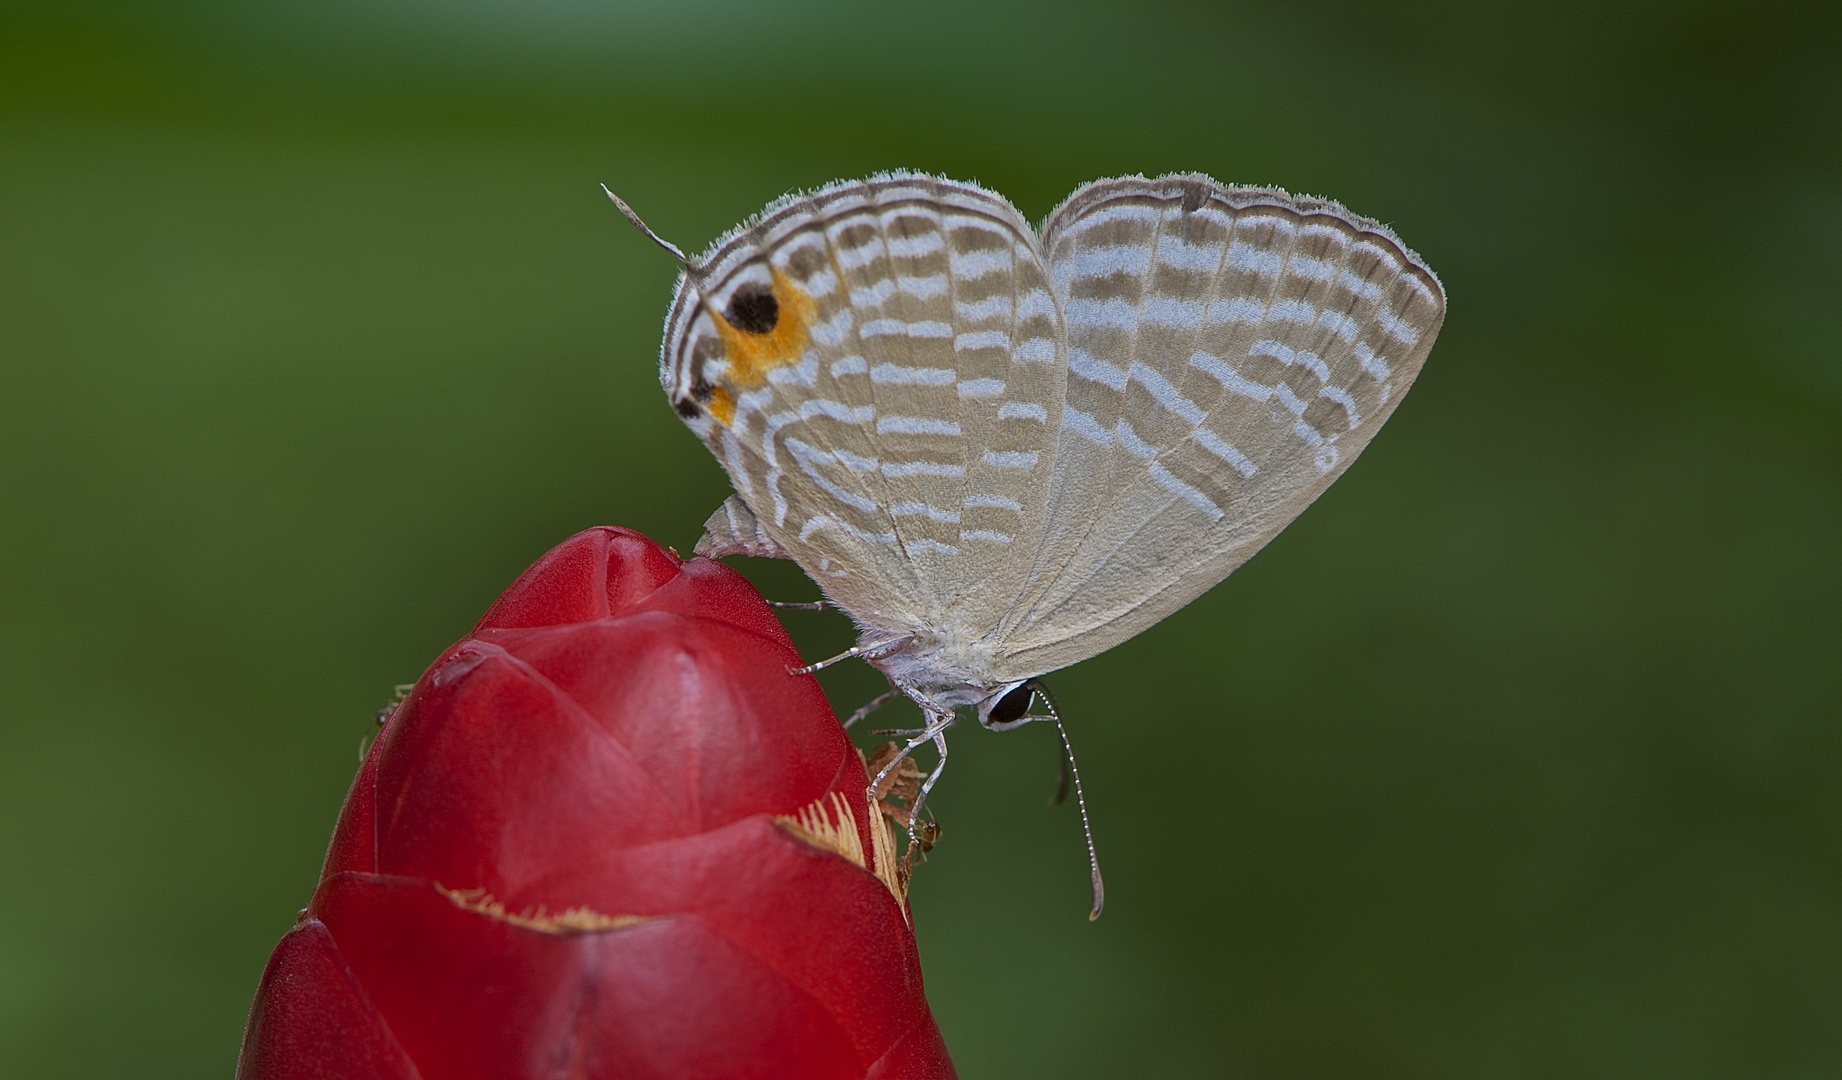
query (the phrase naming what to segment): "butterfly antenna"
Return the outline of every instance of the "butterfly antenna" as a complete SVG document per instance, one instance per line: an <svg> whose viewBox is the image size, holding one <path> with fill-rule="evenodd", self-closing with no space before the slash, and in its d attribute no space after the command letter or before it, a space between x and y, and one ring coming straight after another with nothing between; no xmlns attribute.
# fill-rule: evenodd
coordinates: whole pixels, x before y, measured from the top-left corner
<svg viewBox="0 0 1842 1080"><path fill-rule="evenodd" d="M691 268L690 261L680 248L656 234L625 201L611 191L606 185L602 184L602 190L620 211L637 229L672 256L688 272Z"/></svg>
<svg viewBox="0 0 1842 1080"><path fill-rule="evenodd" d="M1056 807L1064 804L1069 794L1071 777L1070 766L1070 759L1067 754L1058 755L1060 766L1060 773L1057 790L1049 802L1050 807Z"/></svg>
<svg viewBox="0 0 1842 1080"><path fill-rule="evenodd" d="M1063 746L1069 776L1071 776L1081 818L1090 863L1093 903L1089 918L1091 922L1099 917L1104 905L1104 888L1078 770L1068 736L1052 697L1043 685L1035 684L1034 691L1041 699L1057 729Z"/></svg>

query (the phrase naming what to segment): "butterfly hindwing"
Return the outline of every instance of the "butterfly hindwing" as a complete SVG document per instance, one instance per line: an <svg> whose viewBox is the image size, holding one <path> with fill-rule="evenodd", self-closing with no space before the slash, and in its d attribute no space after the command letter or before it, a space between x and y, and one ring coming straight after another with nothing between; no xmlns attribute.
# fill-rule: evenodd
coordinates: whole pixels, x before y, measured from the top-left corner
<svg viewBox="0 0 1842 1080"><path fill-rule="evenodd" d="M1200 176L1102 181L1078 191L1045 223L1043 245L1067 325L1068 383L1048 522L1028 589L1003 629L1012 656L1006 674L1048 671L1093 655L1140 632L1201 594L1254 554L1338 477L1374 435L1416 376L1444 316L1444 295L1436 278L1388 230L1332 204L1267 190L1226 188Z"/></svg>

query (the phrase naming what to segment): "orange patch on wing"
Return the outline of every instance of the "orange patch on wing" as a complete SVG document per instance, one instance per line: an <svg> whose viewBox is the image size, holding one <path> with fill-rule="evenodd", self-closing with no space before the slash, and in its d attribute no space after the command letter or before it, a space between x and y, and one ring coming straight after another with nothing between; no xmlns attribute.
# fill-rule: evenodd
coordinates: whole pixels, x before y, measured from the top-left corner
<svg viewBox="0 0 1842 1080"><path fill-rule="evenodd" d="M734 396L721 385L713 388L708 407L710 414L724 426L729 427L733 421L735 409Z"/></svg>
<svg viewBox="0 0 1842 1080"><path fill-rule="evenodd" d="M764 334L753 334L733 328L721 312L712 312L714 323L723 347L727 367L726 376L731 383L744 389L760 387L772 369L798 363L809 341L809 327L817 312L817 305L810 295L776 268L770 267L772 293L778 307L778 317L772 329ZM721 422L729 423L712 400L712 412ZM731 398L727 411L733 416L733 402Z"/></svg>

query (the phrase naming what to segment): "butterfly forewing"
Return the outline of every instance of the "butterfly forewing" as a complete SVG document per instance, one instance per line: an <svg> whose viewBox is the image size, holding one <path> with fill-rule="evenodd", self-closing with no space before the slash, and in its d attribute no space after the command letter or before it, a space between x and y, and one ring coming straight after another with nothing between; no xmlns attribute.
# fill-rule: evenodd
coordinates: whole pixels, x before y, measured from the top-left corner
<svg viewBox="0 0 1842 1080"><path fill-rule="evenodd" d="M778 205L719 244L681 283L668 323L661 375L681 414L715 451L763 530L853 615L869 624L903 632L997 618L998 600L1014 594L1027 568L1008 552L1034 552L1046 501L1054 435L1059 429L1059 318L1033 238L1008 202L970 185L909 176L842 185Z"/></svg>
<svg viewBox="0 0 1842 1080"><path fill-rule="evenodd" d="M1023 596L1002 630L1009 654L1005 674L1020 677L1045 672L1096 654L1140 632L1193 599L1249 558L1335 480L1374 435L1417 374L1444 315L1439 282L1385 229L1330 204L1256 189L1227 189L1201 177L1103 181L1076 192L1045 224L1043 244L1066 322L1068 379L1047 523Z"/></svg>

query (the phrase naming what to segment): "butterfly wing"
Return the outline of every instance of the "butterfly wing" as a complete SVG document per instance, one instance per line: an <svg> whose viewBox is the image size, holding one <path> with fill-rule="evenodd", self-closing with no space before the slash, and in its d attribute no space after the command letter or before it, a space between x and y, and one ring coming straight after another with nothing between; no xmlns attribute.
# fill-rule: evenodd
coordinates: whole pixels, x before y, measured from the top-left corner
<svg viewBox="0 0 1842 1080"><path fill-rule="evenodd" d="M1199 175L1101 181L1077 191L1046 221L1042 242L1067 327L1068 376L1045 533L1023 595L1001 630L1007 676L1024 677L1071 664L1125 641L1188 603L1245 562L1341 475L1391 414L1421 368L1444 316L1444 293L1436 277L1384 227L1330 203L1262 189L1227 188Z"/></svg>
<svg viewBox="0 0 1842 1080"><path fill-rule="evenodd" d="M835 186L778 203L722 240L681 279L667 322L660 376L679 413L723 463L752 521L734 512L720 512L710 549L727 550L744 540L791 557L860 623L897 632L949 628L974 636L994 628L1005 601L1020 590L1044 521L1062 384L1059 310L1031 231L1008 201L972 185L904 173Z"/></svg>

